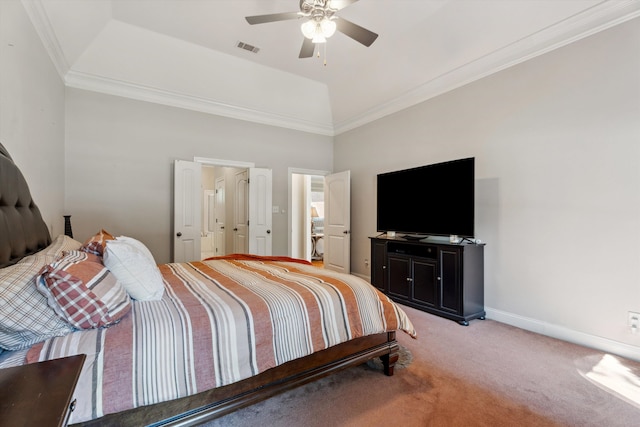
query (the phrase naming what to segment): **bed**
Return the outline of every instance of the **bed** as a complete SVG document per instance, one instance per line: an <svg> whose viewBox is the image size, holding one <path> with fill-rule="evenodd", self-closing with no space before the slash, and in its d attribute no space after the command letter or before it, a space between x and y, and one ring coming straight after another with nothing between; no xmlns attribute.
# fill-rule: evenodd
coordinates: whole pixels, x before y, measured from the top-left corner
<svg viewBox="0 0 640 427"><path fill-rule="evenodd" d="M131 237L113 235L104 229L82 242L63 235L52 239L24 179L4 147L0 143L0 350L0 367L35 362L78 354L87 356L75 393L77 404L70 421L75 425L196 425L300 385L380 356L385 374L391 376L398 356L397 331L416 337L413 326L402 309L361 278L311 266L308 262L286 257L263 257L240 254L184 263L156 265L145 244Z"/></svg>

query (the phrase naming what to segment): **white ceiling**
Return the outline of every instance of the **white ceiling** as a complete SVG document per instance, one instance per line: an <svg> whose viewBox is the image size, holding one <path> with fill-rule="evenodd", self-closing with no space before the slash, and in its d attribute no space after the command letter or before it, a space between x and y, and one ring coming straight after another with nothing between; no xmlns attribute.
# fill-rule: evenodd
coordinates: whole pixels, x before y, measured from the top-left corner
<svg viewBox="0 0 640 427"><path fill-rule="evenodd" d="M340 33L327 40L325 58L297 59L303 39L298 19L250 26L244 16L298 11L299 0L23 0L23 4L66 84L70 86L327 135L335 135L399 110L640 15L640 1L630 0L361 0L339 11L338 15L379 34L378 39L368 48ZM237 48L238 41L257 46L261 50L256 54Z"/></svg>

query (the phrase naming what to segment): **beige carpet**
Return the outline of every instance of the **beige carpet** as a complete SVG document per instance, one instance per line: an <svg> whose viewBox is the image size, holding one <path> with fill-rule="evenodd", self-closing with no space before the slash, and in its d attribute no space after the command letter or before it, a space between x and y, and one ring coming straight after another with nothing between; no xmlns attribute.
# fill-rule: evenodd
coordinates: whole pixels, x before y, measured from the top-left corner
<svg viewBox="0 0 640 427"><path fill-rule="evenodd" d="M420 334L416 341L401 332L398 336L399 343L408 349L411 361L388 378L370 364L364 364L295 389L208 423L207 427L271 426L500 426L591 426L595 427L640 426L640 363L532 333L490 320L474 320L468 327L409 308L405 308Z"/></svg>

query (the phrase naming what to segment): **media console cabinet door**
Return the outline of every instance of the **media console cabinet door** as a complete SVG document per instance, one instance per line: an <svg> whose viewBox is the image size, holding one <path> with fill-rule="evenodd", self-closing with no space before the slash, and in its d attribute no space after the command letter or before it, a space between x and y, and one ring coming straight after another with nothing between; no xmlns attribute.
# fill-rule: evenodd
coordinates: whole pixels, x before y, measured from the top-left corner
<svg viewBox="0 0 640 427"><path fill-rule="evenodd" d="M409 300L413 286L412 282L410 257L402 256L388 255L389 293L392 296Z"/></svg>
<svg viewBox="0 0 640 427"><path fill-rule="evenodd" d="M439 303L438 265L435 260L427 259L413 259L412 265L413 273L413 292L412 299L417 303L430 307L438 307Z"/></svg>
<svg viewBox="0 0 640 427"><path fill-rule="evenodd" d="M440 278L442 290L441 292L442 298L441 305L441 309L448 311L454 314L462 314L461 307L460 269L461 251L456 249L451 250L447 249L440 249Z"/></svg>
<svg viewBox="0 0 640 427"><path fill-rule="evenodd" d="M372 284L382 292L388 292L387 279L387 254L386 241L374 240L371 241L372 254L371 257L372 262L371 267L371 278Z"/></svg>

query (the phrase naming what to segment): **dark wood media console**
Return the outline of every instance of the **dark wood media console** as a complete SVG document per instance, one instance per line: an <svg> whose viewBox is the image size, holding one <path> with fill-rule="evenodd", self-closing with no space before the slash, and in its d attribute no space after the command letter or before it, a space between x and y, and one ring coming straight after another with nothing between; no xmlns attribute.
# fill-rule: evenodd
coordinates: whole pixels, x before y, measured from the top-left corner
<svg viewBox="0 0 640 427"><path fill-rule="evenodd" d="M484 244L466 243L457 244L453 243L406 240L400 237L391 238L381 237L371 237L371 283L396 302L456 321L465 326L473 319L484 319L486 314L484 310Z"/></svg>

